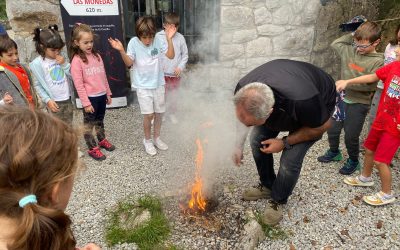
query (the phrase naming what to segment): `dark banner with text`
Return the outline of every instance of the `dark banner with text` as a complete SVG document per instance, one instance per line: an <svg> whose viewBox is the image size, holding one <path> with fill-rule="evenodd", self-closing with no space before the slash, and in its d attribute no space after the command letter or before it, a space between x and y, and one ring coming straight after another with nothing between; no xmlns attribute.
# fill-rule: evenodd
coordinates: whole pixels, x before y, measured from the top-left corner
<svg viewBox="0 0 400 250"><path fill-rule="evenodd" d="M122 25L118 0L60 0L61 13L62 17L66 40L70 41L71 32L75 23L84 23L91 26L91 27L97 35L95 42L96 48L100 51L105 67L108 80L112 92L113 102L109 107L119 107L127 105L126 95L129 93L129 85L127 84L126 69L125 65L118 51L112 49L108 42L109 37L116 38L123 42L123 36ZM81 108L81 103L77 99L77 106Z"/></svg>

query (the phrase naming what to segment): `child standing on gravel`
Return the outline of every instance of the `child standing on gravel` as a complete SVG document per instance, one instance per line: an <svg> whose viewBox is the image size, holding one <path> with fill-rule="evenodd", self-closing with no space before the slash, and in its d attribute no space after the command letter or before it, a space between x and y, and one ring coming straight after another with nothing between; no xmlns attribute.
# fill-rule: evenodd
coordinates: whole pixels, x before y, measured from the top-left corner
<svg viewBox="0 0 400 250"><path fill-rule="evenodd" d="M24 66L19 63L18 50L17 43L6 35L2 35L0 38L0 105L9 105L13 104L23 106L28 106L32 108L38 108L39 104L34 87L32 85L33 82L29 70Z"/></svg>
<svg viewBox="0 0 400 250"><path fill-rule="evenodd" d="M365 202L371 205L377 206L391 203L395 201L395 197L391 187L392 180L391 177L390 164L392 159L400 145L400 49L396 49L397 61L391 63L377 70L375 74L371 74L347 80L340 80L335 83L338 91L343 90L352 85L361 84L370 84L382 79L384 87L378 107L376 117L373 123L370 131L364 144L366 150L365 154L364 165L361 175L354 177L349 177L344 179L344 183L354 186L370 186L374 185L371 175L374 166L378 169L381 182L381 191L373 195L365 196L363 198Z"/></svg>
<svg viewBox="0 0 400 250"><path fill-rule="evenodd" d="M75 86L83 107L83 116L85 128L84 138L88 147L88 153L94 160L105 160L106 156L100 151L100 147L108 151L112 151L116 148L106 138L104 126L104 120L106 109L106 104L112 104L111 94L112 95L108 82L102 58L94 47L94 33L90 26L83 24L75 24L72 30L70 46L71 69L71 73ZM95 129L98 141L98 145L93 135L93 128Z"/></svg>
<svg viewBox="0 0 400 250"><path fill-rule="evenodd" d="M118 39L109 38L109 42L112 47L119 51L124 62L127 67L133 67L132 85L136 88L137 96L141 112L143 115L143 121L144 137L143 143L147 154L154 156L157 152L156 147L161 150L167 150L169 146L160 139L160 135L162 119L162 115L165 111L165 81L160 60L162 54L165 54L169 59L173 59L175 55L174 50L173 42L172 38L176 32L176 26L169 26L165 28L165 33L167 44L164 43L159 37L155 37L156 31L154 20L150 17L140 17L136 23L135 29L137 37L133 37L128 43L127 52L125 52L123 45ZM151 138L151 122L154 118L154 128L153 141Z"/></svg>
<svg viewBox="0 0 400 250"><path fill-rule="evenodd" d="M373 84L352 86L346 89L346 91L343 102L345 116L344 120L332 120L332 126L327 132L328 134L329 148L324 155L318 157L318 162L330 162L339 161L343 158L339 149L341 129L344 129L345 135L345 144L349 157L338 173L345 175L349 175L360 168L359 157L359 139L365 119L369 110L371 99L376 89L376 83ZM354 33L345 35L334 41L331 46L339 55L341 59L341 79L349 79L360 76L373 73L377 69L383 65L383 54L375 52L376 46L380 43L381 29L376 23L367 21L360 25Z"/></svg>
<svg viewBox="0 0 400 250"><path fill-rule="evenodd" d="M99 250L100 248L94 244L89 244L82 248L76 248L76 243L71 228L71 219L64 211L68 204L73 185L75 175L79 167L78 152L78 140L76 131L65 123L42 111L8 105L0 107L0 141L2 145L0 152L0 249L54 249L77 250Z"/></svg>
<svg viewBox="0 0 400 250"><path fill-rule="evenodd" d="M36 90L41 99L46 105L49 112L71 125L73 120L73 105L71 99L71 93L73 95L72 82L68 76L70 76L70 64L66 61L64 56L60 54L61 49L66 45L59 34L57 25L51 25L46 29L36 28L34 31L34 38L36 51L39 55L30 64L30 69L35 77L34 84Z"/></svg>
<svg viewBox="0 0 400 250"><path fill-rule="evenodd" d="M167 113L169 118L174 125L178 122L176 115L178 96L178 91L180 84L182 71L185 69L188 58L188 50L184 36L177 31L172 38L174 48L175 56L173 59L170 59L164 55L161 60L164 73L165 77L165 87L166 95ZM180 18L178 14L174 13L167 13L164 17L163 27L165 29L169 26L175 26L177 30L179 28ZM165 41L165 30L163 30L155 34Z"/></svg>

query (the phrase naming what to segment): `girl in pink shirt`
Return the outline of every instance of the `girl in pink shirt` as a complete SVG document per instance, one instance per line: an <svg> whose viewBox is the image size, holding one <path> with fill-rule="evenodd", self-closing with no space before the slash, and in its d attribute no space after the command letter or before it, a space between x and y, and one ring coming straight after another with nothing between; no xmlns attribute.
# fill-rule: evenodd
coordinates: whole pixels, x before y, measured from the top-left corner
<svg viewBox="0 0 400 250"><path fill-rule="evenodd" d="M84 138L89 149L88 154L96 160L103 160L107 158L100 150L101 147L108 151L112 151L116 148L105 137L104 120L106 105L112 103L111 94L102 58L94 47L93 39L94 33L90 26L83 24L76 24L73 28L71 36L70 48L71 66L71 73L75 86L83 107L83 116L85 128ZM92 132L94 127L99 143L97 144Z"/></svg>

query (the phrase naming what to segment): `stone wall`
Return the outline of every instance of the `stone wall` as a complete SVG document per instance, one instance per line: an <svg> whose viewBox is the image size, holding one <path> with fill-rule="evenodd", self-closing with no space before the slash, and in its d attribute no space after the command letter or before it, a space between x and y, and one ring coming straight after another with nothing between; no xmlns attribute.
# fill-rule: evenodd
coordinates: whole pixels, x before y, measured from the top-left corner
<svg viewBox="0 0 400 250"><path fill-rule="evenodd" d="M219 61L220 70L217 70L220 79L226 77L231 83L261 64L276 58L287 58L305 61L309 61L314 39L315 22L321 7L320 1L314 0L246 0L242 1L234 0L221 0L220 34Z"/></svg>

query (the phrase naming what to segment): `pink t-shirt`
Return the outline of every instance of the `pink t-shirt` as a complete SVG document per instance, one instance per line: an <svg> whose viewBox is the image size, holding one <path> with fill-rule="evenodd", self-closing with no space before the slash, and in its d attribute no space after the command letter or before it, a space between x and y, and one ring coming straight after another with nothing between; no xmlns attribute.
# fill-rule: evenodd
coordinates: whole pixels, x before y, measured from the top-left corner
<svg viewBox="0 0 400 250"><path fill-rule="evenodd" d="M79 55L74 56L71 63L71 73L74 83L76 89L80 99L83 107L91 105L90 101L88 97L95 97L107 94L108 97L112 95L108 82L104 66L103 61L100 56L98 57L92 54L87 55L88 62L85 64L79 56Z"/></svg>

